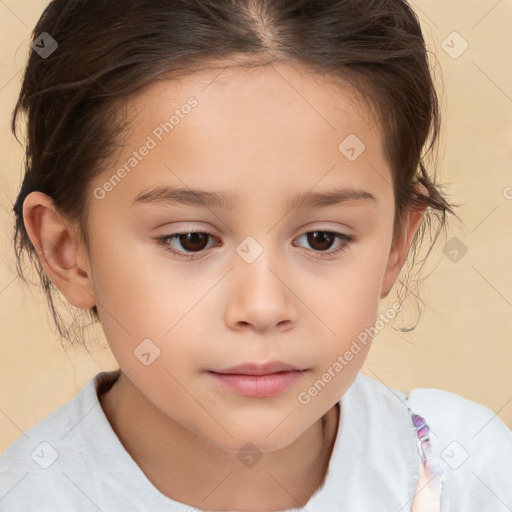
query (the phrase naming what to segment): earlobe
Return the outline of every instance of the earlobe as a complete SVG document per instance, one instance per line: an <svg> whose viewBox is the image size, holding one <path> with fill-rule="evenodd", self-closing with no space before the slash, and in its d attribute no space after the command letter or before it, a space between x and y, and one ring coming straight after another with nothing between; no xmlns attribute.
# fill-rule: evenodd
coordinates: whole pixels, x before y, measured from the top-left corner
<svg viewBox="0 0 512 512"><path fill-rule="evenodd" d="M80 261L80 248L74 231L67 227L61 216L55 207L51 198L43 193L37 191L28 194L23 204L23 217L28 236L37 252L42 265L48 276L54 284L75 307L82 308L91 308L96 304L92 289L92 283L87 269L82 268Z"/></svg>

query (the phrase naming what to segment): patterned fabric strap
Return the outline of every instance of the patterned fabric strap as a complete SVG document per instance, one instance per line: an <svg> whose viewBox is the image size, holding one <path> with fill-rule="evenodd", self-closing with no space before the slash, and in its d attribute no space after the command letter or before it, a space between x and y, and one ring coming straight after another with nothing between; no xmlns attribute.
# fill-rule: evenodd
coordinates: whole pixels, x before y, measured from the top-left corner
<svg viewBox="0 0 512 512"><path fill-rule="evenodd" d="M444 469L437 461L432 451L430 440L430 429L424 418L411 412L411 418L418 437L417 445L418 453L420 459L418 483L416 488L412 505L411 512L441 512L441 494L444 482Z"/></svg>

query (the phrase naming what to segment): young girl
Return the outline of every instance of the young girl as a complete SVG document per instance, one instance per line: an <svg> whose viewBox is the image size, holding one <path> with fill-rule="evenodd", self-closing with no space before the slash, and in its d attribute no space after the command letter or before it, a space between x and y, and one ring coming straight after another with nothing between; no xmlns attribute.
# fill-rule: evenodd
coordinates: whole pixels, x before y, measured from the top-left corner
<svg viewBox="0 0 512 512"><path fill-rule="evenodd" d="M26 175L13 209L16 215L15 245L18 259L28 254L38 269L60 334L67 334L53 301L56 292L100 322L120 369L99 373L70 401L16 440L0 458L0 511L11 511L318 511L504 512L512 510L512 434L490 409L446 391L419 388L405 394L359 373L376 331L400 313L400 302L378 316L379 301L390 293L409 255L416 252L431 217L453 212L424 164L423 148L435 143L441 119L419 20L404 0L53 0L34 29L32 49L13 119L14 133L19 113L27 113Z"/></svg>

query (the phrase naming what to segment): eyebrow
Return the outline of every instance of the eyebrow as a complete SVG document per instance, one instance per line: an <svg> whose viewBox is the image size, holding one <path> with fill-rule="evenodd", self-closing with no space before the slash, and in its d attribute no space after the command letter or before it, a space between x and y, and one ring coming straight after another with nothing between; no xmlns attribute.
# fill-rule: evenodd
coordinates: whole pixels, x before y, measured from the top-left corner
<svg viewBox="0 0 512 512"><path fill-rule="evenodd" d="M132 206L139 204L159 204L163 205L176 204L232 210L239 202L238 194L230 191L210 191L188 188L164 186L157 186L149 190L141 192L133 201ZM359 203L363 201L373 201L375 205L378 201L375 195L359 188L336 188L326 191L308 191L295 194L287 204L287 209L323 207L348 203Z"/></svg>

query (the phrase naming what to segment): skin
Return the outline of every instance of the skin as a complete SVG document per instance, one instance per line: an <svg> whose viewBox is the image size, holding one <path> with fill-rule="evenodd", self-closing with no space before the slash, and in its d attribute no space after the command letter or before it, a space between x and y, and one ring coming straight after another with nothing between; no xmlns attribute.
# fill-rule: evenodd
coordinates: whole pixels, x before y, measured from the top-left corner
<svg viewBox="0 0 512 512"><path fill-rule="evenodd" d="M80 243L75 226L65 220L46 195L33 191L24 202L24 217L28 233L50 278L72 304L82 309L97 306L106 337L124 375L101 399L102 408L124 446L155 486L169 497L199 508L213 510L275 510L303 506L323 481L340 419L334 406L356 378L372 343L368 343L307 405L298 402L298 393L308 390L366 328L375 324L380 300L389 293L403 265L424 211L409 211L404 223L405 229L392 247L394 204L391 175L379 129L349 86L292 66L276 63L251 69L234 66L223 71L211 70L153 84L131 98L127 106L134 127L125 133L126 146L105 172L91 183L88 225L91 242L90 252ZM274 398L243 397L219 386L205 370L221 369L252 361L263 362L277 360L309 369L298 382ZM167 204L130 206L136 196L150 187L163 184L238 193L241 201L232 209ZM100 200L91 191L102 186L156 128L193 95L199 104L118 184ZM376 195L377 201L361 201L326 207L290 210L285 204L296 192L329 190L333 187L359 187ZM213 233L205 250L192 262L166 251L154 238L184 231ZM330 230L354 236L354 241L339 253L326 257L321 252L341 246L337 238L327 248L302 235L314 231ZM355 134L367 147L352 163L337 148L349 134ZM134 357L134 349L147 337L160 349L160 356L147 366ZM251 264L242 259L235 249L250 235L264 250ZM242 464L237 454L248 441L257 447L262 457L252 468ZM191 246L174 241L171 247L184 253ZM323 433L320 418L325 414L328 423Z"/></svg>

